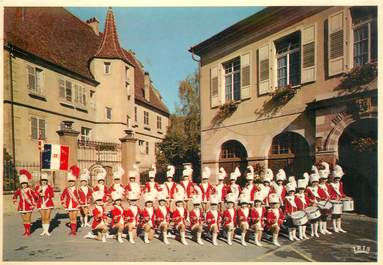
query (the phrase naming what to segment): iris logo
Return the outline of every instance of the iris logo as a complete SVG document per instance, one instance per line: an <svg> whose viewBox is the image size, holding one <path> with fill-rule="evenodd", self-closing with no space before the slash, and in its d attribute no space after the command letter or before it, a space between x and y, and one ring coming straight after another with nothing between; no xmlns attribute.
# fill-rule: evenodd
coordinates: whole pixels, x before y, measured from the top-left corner
<svg viewBox="0 0 383 265"><path fill-rule="evenodd" d="M353 248L354 254L369 254L371 249L370 247L364 246L354 246Z"/></svg>

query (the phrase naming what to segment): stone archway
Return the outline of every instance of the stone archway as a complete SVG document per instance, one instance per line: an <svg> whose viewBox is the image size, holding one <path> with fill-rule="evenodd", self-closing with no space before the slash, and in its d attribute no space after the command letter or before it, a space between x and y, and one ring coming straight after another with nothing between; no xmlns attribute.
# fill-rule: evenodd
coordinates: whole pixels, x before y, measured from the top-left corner
<svg viewBox="0 0 383 265"><path fill-rule="evenodd" d="M223 167L227 173L227 177L225 181L227 183L230 173L234 171L235 167L239 167L240 171L244 173L248 164L247 157L248 159L248 154L246 149L242 143L236 140L228 140L221 145L221 149L219 159L219 167ZM243 178L239 178L237 183L241 185L243 181Z"/></svg>

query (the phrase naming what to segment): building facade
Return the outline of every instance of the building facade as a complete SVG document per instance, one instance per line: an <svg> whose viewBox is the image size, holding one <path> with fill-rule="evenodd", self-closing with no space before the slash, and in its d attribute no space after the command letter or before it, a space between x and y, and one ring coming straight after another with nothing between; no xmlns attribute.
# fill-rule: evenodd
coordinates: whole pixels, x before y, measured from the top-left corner
<svg viewBox="0 0 383 265"><path fill-rule="evenodd" d="M289 175L300 177L305 171L310 172L311 164L323 160L333 165L338 161L344 168L346 175L343 180L347 193L355 198L358 211L376 216L377 194L377 49L377 7L269 7L239 22L191 48L190 52L200 57L201 111L201 141L202 165L215 169L222 165L229 172L239 165L243 170L249 163L277 170L282 167Z"/></svg>
<svg viewBox="0 0 383 265"><path fill-rule="evenodd" d="M155 161L156 144L164 138L168 124L169 112L160 95L152 83L148 74L131 50L126 50L120 46L113 11L109 8L106 15L104 32L99 32L99 22L95 17L83 22L63 8L56 7L52 8L28 7L13 8L7 7L4 12L4 31L5 35L4 50L4 149L15 158L16 164L31 163L39 164L38 139L43 139L47 143L58 144L60 140L57 131L61 129L63 121L72 121L74 130L79 132L77 157L80 167L90 168L96 164L109 168L109 176L111 171L121 164L121 144L119 139L125 136L124 130L131 129L137 141L135 160L142 170L148 169Z"/></svg>

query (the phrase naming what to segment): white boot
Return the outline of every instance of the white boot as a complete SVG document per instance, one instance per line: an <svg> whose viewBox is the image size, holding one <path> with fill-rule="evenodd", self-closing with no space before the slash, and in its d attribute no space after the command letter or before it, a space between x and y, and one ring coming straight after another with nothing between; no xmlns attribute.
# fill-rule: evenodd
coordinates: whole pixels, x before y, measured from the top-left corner
<svg viewBox="0 0 383 265"><path fill-rule="evenodd" d="M228 245L232 245L232 234L233 232L232 231L228 231L227 234L227 241Z"/></svg>
<svg viewBox="0 0 383 265"><path fill-rule="evenodd" d="M339 231L337 225L337 219L332 219L333 229L333 230L335 233L339 233Z"/></svg>
<svg viewBox="0 0 383 265"><path fill-rule="evenodd" d="M51 234L49 232L49 228L50 224L49 223L47 224L43 224L43 227L45 231L45 233L47 236L51 236ZM45 229L44 227L45 225Z"/></svg>
<svg viewBox="0 0 383 265"><path fill-rule="evenodd" d="M218 234L216 233L212 233L212 242L214 246L217 246L218 245L217 240L217 238Z"/></svg>
<svg viewBox="0 0 383 265"><path fill-rule="evenodd" d="M91 226L88 222L88 216L87 214L84 218L84 226L87 227L91 227Z"/></svg>
<svg viewBox="0 0 383 265"><path fill-rule="evenodd" d="M247 246L246 239L245 241L246 233L247 232L241 232L241 243L243 246Z"/></svg>
<svg viewBox="0 0 383 265"><path fill-rule="evenodd" d="M167 236L167 232L162 232L163 238L163 240L164 244L168 245L169 243Z"/></svg>
<svg viewBox="0 0 383 265"><path fill-rule="evenodd" d="M306 234L306 230L307 226L304 225L302 228L303 233L303 237L306 239L310 239L309 238Z"/></svg>
<svg viewBox="0 0 383 265"><path fill-rule="evenodd" d="M303 226L299 225L301 226L298 226L299 239L302 240L304 239L303 234Z"/></svg>
<svg viewBox="0 0 383 265"><path fill-rule="evenodd" d="M347 231L343 230L341 226L341 218L338 218L337 221L337 226L339 231L343 233L347 233Z"/></svg>
<svg viewBox="0 0 383 265"><path fill-rule="evenodd" d="M332 234L332 232L330 232L327 228L327 221L325 221L324 224L324 230L326 234Z"/></svg>
<svg viewBox="0 0 383 265"><path fill-rule="evenodd" d="M42 224L42 233L39 235L41 236L45 235L45 224Z"/></svg>
<svg viewBox="0 0 383 265"><path fill-rule="evenodd" d="M273 234L273 244L279 247L280 245L278 241L278 234Z"/></svg>
<svg viewBox="0 0 383 265"><path fill-rule="evenodd" d="M92 233L93 232L88 232L88 234L84 236L84 238L95 239L97 236Z"/></svg>
<svg viewBox="0 0 383 265"><path fill-rule="evenodd" d="M84 219L81 215L80 217L81 227L84 227L85 226L84 221Z"/></svg>
<svg viewBox="0 0 383 265"><path fill-rule="evenodd" d="M180 232L181 243L185 245L189 245L188 244L185 238L185 232Z"/></svg>
<svg viewBox="0 0 383 265"><path fill-rule="evenodd" d="M290 227L288 230L289 235L289 239L290 241L294 241L293 235L293 231Z"/></svg>
<svg viewBox="0 0 383 265"><path fill-rule="evenodd" d="M319 238L318 229L318 227L319 225L317 221L314 225L314 231L315 237Z"/></svg>
<svg viewBox="0 0 383 265"><path fill-rule="evenodd" d="M148 238L148 234L149 236L148 232L144 232L144 243L149 244L150 242Z"/></svg>
<svg viewBox="0 0 383 265"><path fill-rule="evenodd" d="M105 243L106 241L106 235L104 233L102 236L102 242Z"/></svg>
<svg viewBox="0 0 383 265"><path fill-rule="evenodd" d="M311 236L313 237L315 233L314 234L315 227L314 229L315 225L314 224L310 224L311 230Z"/></svg>
<svg viewBox="0 0 383 265"><path fill-rule="evenodd" d="M264 246L259 242L258 237L258 232L256 232L255 235L255 244L260 247Z"/></svg>
<svg viewBox="0 0 383 265"><path fill-rule="evenodd" d="M203 241L201 240L202 232L197 232L197 243L200 245L204 245Z"/></svg>
<svg viewBox="0 0 383 265"><path fill-rule="evenodd" d="M323 221L319 221L319 232L324 235L325 233L324 226L324 222Z"/></svg>
<svg viewBox="0 0 383 265"><path fill-rule="evenodd" d="M133 232L128 232L129 237L129 241L131 244L135 244L135 242L133 238Z"/></svg>
<svg viewBox="0 0 383 265"><path fill-rule="evenodd" d="M294 240L300 241L298 240L301 240L297 237L296 232L296 227L295 229L294 227L292 232Z"/></svg>
<svg viewBox="0 0 383 265"><path fill-rule="evenodd" d="M118 233L118 234L117 238L119 243L124 243L122 239L122 233Z"/></svg>

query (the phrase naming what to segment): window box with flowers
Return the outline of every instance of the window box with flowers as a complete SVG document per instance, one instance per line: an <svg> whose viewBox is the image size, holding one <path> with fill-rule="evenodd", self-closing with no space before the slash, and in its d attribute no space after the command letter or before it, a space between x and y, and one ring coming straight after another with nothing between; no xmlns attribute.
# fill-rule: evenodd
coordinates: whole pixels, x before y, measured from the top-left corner
<svg viewBox="0 0 383 265"><path fill-rule="evenodd" d="M229 118L237 109L237 106L238 102L233 101L229 101L224 104L220 106L216 114L212 120L212 124L214 125L218 125L222 123L225 119Z"/></svg>
<svg viewBox="0 0 383 265"><path fill-rule="evenodd" d="M354 67L351 71L345 74L342 79L339 87L345 89L351 89L358 88L363 85L365 85L377 78L378 68L377 70L377 65L376 61L371 63L367 63L362 65L358 65Z"/></svg>
<svg viewBox="0 0 383 265"><path fill-rule="evenodd" d="M271 99L274 103L279 104L284 104L288 102L296 93L296 88L289 84L290 85L288 85L284 87L280 87L276 89L272 92L270 94L272 98Z"/></svg>

